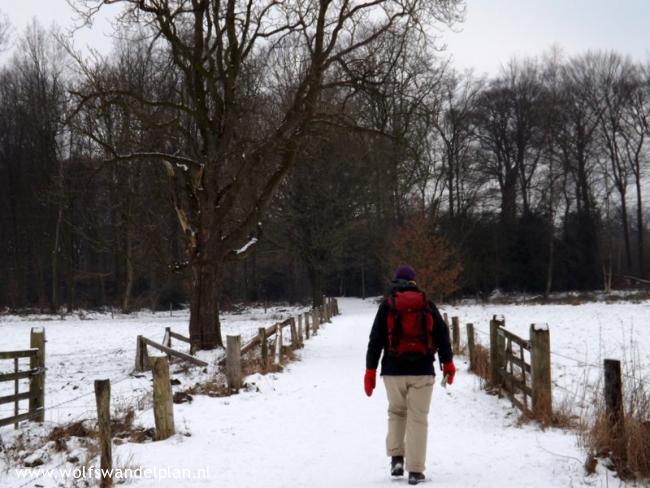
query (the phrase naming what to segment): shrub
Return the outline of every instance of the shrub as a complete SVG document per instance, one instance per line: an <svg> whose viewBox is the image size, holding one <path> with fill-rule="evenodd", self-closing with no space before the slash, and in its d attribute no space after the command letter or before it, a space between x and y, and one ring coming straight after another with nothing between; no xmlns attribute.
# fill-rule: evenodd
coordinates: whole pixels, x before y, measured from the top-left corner
<svg viewBox="0 0 650 488"><path fill-rule="evenodd" d="M393 252L388 262L392 270L405 263L415 268L417 275L417 282L420 288L432 297L443 299L459 289L459 280L462 268L457 256L450 245L445 239L435 236L430 232L426 216L422 214L417 214L410 218L398 231L392 243Z"/></svg>
<svg viewBox="0 0 650 488"><path fill-rule="evenodd" d="M589 454L585 466L588 472L593 471L597 463L597 459L606 459L610 466L617 471L621 479L629 479L646 480L650 479L650 393L644 381L638 379L637 375L633 374L625 376L624 387L624 441L622 455L617 457L614 453L616 438L612 433L602 392L598 392L593 402L594 411L581 434L581 442Z"/></svg>

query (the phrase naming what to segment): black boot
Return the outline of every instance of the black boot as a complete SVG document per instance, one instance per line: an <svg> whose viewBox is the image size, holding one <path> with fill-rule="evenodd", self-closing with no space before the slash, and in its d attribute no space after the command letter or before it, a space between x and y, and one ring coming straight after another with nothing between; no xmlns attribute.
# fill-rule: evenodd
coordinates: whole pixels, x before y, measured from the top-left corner
<svg viewBox="0 0 650 488"><path fill-rule="evenodd" d="M425 481L425 476L423 473L415 472L411 472L409 473L408 484L411 485L415 485L421 482Z"/></svg>
<svg viewBox="0 0 650 488"><path fill-rule="evenodd" d="M391 459L391 476L403 476L404 472L404 456L393 456Z"/></svg>

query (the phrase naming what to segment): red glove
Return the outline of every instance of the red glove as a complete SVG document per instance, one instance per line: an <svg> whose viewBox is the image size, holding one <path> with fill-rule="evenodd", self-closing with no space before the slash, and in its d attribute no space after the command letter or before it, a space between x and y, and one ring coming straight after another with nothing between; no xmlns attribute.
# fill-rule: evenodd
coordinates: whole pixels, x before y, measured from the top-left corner
<svg viewBox="0 0 650 488"><path fill-rule="evenodd" d="M364 389L367 396L370 397L376 385L376 369L366 369L364 380Z"/></svg>
<svg viewBox="0 0 650 488"><path fill-rule="evenodd" d="M447 382L450 386L453 382L456 370L455 366L452 360L451 362L444 363L443 366L443 376L444 376L448 375L448 379Z"/></svg>

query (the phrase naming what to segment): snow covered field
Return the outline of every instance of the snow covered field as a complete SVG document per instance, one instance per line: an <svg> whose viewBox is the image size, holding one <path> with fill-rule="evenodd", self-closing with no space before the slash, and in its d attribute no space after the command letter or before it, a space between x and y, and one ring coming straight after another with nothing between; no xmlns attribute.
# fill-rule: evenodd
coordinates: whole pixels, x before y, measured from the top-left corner
<svg viewBox="0 0 650 488"><path fill-rule="evenodd" d="M148 376L135 377L131 375L134 366L136 339L139 334L158 342L162 342L165 327L170 327L174 331L187 336L189 315L187 311L168 313L136 313L129 315L117 315L89 313L68 316L62 319L45 316L0 316L0 350L29 349L30 328L43 327L46 333L46 422L58 423L95 416L95 405L93 380L107 378L111 380L113 405L129 405L137 401L151 389ZM223 315L222 333L224 337L229 334L240 333L244 342L257 333L258 327L267 326L298 313L302 308L272 307L265 311L261 309L250 309L243 313L228 313ZM0 383L0 396L13 393L13 383ZM0 418L13 414L13 405L0 405ZM7 372L14 369L12 361L0 361L0 371ZM177 340L172 346L187 353L190 346ZM26 369L29 361L22 359L20 369ZM26 383L20 387L22 392L27 390Z"/></svg>
<svg viewBox="0 0 650 488"><path fill-rule="evenodd" d="M580 415L591 406L592 393L602 387L601 378L604 358L623 360L623 373L631 381L633 375L640 377L650 377L650 302L634 303L590 303L579 305L478 305L447 306L442 308L450 317L456 315L460 318L462 344L466 341L466 322L474 323L477 334L477 341L485 345L489 344L489 322L493 315L504 315L507 328L525 339L529 339L529 328L532 323L548 323L551 337L551 357L554 400L556 404L564 402Z"/></svg>
<svg viewBox="0 0 650 488"><path fill-rule="evenodd" d="M163 442L114 446L115 466L155 469L160 477L133 481L136 486L269 488L292 487L372 487L390 484L384 450L386 399L381 381L372 398L365 398L362 386L366 343L377 305L370 300L341 299L341 314L306 343L297 360L279 374L255 375L247 379L252 388L235 396L222 398L196 396L193 403L174 405L177 435ZM518 414L506 401L484 394L476 377L467 373L463 359L459 357L457 381L446 391L438 386L433 393L427 473L437 487L593 487L618 486L611 473L603 472L585 479L582 464L585 457L572 433L551 429L542 431L533 425L516 426ZM648 374L650 342L650 303L634 304L590 304L578 306L467 306L443 308L450 316L459 315L461 323L472 322L485 333L492 314L504 314L509 328L526 338L530 322L549 322L553 351L567 357L553 357L553 381L570 392L592 370L581 363L599 364L603 358L639 352L639 368ZM93 379L107 376L117 382L132 370L136 337L139 333L161 341L165 325L186 334L187 316L144 315L128 317L38 322L15 319L1 321L2 349L27 347L30 326L45 326L48 339L47 406L91 392ZM47 413L46 419L51 422L94 416L94 397L90 394ZM224 330L253 334L258 326L270 324L284 314L273 310L274 318L255 312L225 318ZM113 386L113 407L138 398L151 389L148 377L128 378ZM27 482L6 466L0 473L0 487L18 488ZM208 474L208 478L164 480L171 470L187 469L191 475ZM45 467L74 466L62 462L61 454L52 453ZM154 425L150 409L138 414L137 421L147 427ZM37 484L46 488L58 486L55 479L39 479ZM14 431L4 428L0 433L3 437Z"/></svg>

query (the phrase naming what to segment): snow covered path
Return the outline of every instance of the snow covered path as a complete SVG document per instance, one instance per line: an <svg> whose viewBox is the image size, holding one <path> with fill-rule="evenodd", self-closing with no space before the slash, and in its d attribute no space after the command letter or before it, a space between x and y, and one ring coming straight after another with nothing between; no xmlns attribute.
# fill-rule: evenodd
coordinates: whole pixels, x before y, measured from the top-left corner
<svg viewBox="0 0 650 488"><path fill-rule="evenodd" d="M177 428L190 431L191 437L178 436L163 442L115 446L116 465L141 466L163 470L169 468L209 469L210 480L140 480L134 484L139 487L167 486L171 487L218 486L237 488L324 487L352 487L407 486L406 480L392 481L388 475L388 460L384 452L387 402L382 381L371 398L364 396L362 385L367 338L376 307L372 301L344 300L340 301L342 314L324 327L300 352L301 360L292 364L281 374L249 377L261 390L224 398L196 397L192 404L174 405ZM508 403L480 392L477 378L466 372L467 367L461 357L456 360L459 371L456 381L447 393L438 385L434 390L430 419L427 475L432 485L444 487L533 487L605 486L606 479L595 477L584 479L582 464L584 456L576 445L575 436L556 430L541 431L534 426L515 427L517 416Z"/></svg>

